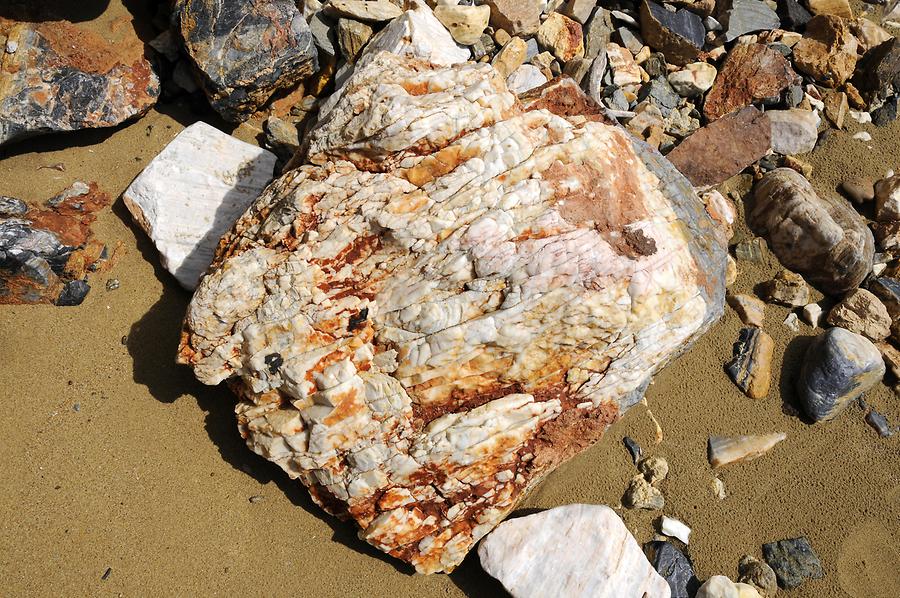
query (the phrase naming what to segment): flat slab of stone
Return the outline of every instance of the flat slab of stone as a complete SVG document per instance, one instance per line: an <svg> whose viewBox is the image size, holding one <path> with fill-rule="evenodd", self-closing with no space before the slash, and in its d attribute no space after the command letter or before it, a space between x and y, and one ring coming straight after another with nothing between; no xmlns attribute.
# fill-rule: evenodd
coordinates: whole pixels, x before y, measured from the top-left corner
<svg viewBox="0 0 900 598"><path fill-rule="evenodd" d="M159 251L162 264L186 288L192 291L210 264L219 239L258 196L272 177L276 159L273 153L236 139L203 122L197 122L184 130L158 155L132 183L123 195L123 200L135 220L150 237Z"/></svg>
<svg viewBox="0 0 900 598"><path fill-rule="evenodd" d="M506 521L481 542L478 552L482 567L491 575L499 580L514 598L535 598L549 596L565 596L569 598L625 597L670 598L671 592L668 584L650 564L633 537L617 514L609 506L573 504Z"/></svg>
<svg viewBox="0 0 900 598"><path fill-rule="evenodd" d="M699 187L719 184L740 172L767 154L771 144L771 126L767 115L751 105L739 111L719 119L696 131L668 154L667 158L690 180L692 184Z"/></svg>

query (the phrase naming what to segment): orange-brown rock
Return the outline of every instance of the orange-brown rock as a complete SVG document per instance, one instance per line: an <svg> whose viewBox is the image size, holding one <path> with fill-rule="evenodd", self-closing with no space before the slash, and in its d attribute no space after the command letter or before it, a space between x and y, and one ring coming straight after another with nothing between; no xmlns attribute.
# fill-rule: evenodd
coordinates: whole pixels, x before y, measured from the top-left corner
<svg viewBox="0 0 900 598"><path fill-rule="evenodd" d="M800 78L794 71L789 61L777 51L761 44L739 44L729 54L724 65L707 95L703 108L705 116L710 120L715 120L743 107L766 99L779 97L788 86L800 83Z"/></svg>
<svg viewBox="0 0 900 598"><path fill-rule="evenodd" d="M793 48L794 62L798 70L812 77L821 84L835 88L839 87L853 75L858 59L858 42L851 32L848 21L834 15L818 15L808 22L804 36Z"/></svg>
<svg viewBox="0 0 900 598"><path fill-rule="evenodd" d="M0 198L0 304L41 303L54 303L58 305L76 305L82 302L90 288L87 282L87 273L107 269L114 261L103 244L93 238L91 227L98 211L109 204L110 198L93 183L89 185L79 182L49 201L47 207L29 209L25 203L11 198Z"/></svg>

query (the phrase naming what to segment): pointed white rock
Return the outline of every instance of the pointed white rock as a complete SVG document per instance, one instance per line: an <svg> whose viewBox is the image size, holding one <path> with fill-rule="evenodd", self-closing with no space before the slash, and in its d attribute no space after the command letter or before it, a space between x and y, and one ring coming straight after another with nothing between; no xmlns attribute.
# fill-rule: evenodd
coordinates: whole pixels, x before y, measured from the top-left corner
<svg viewBox="0 0 900 598"><path fill-rule="evenodd" d="M136 222L150 237L160 254L162 264L186 289L193 290L211 262L219 239L260 194L273 176L276 157L270 152L234 138L203 122L198 122L180 132L130 185L123 195L124 202Z"/></svg>
<svg viewBox="0 0 900 598"><path fill-rule="evenodd" d="M676 538L687 545L689 542L689 538L691 530L686 524L676 519L665 516L662 516L660 530L664 535Z"/></svg>
<svg viewBox="0 0 900 598"><path fill-rule="evenodd" d="M671 598L669 585L653 568L618 515L607 506L597 505L572 504L504 522L482 541L478 551L482 566L489 574L498 579L515 598L552 596L604 598L618 598L626 596L644 596L648 598Z"/></svg>
<svg viewBox="0 0 900 598"><path fill-rule="evenodd" d="M774 433L763 435L748 435L736 437L710 437L708 443L708 458L711 465L716 468L733 463L751 460L761 456L769 451L778 443L786 439L786 433Z"/></svg>

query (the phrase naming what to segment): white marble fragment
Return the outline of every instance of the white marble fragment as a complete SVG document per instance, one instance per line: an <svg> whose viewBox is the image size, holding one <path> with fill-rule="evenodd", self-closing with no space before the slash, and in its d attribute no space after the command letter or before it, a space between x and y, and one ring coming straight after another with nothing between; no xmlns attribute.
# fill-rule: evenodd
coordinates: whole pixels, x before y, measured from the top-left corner
<svg viewBox="0 0 900 598"><path fill-rule="evenodd" d="M518 95L544 84L548 80L538 67L530 64L523 64L510 74L506 81L508 87L511 92Z"/></svg>
<svg viewBox="0 0 900 598"><path fill-rule="evenodd" d="M123 200L135 220L151 239L159 252L162 264L186 289L193 290L211 262L219 239L258 196L272 178L276 157L271 152L241 141L203 122L198 122L183 130L150 163L123 194Z"/></svg>
<svg viewBox="0 0 900 598"><path fill-rule="evenodd" d="M478 552L482 567L501 582L514 598L561 596L569 598L620 598L625 597L668 598L672 595L668 584L653 568L618 515L607 506L597 505L572 504L504 522L481 542Z"/></svg>
<svg viewBox="0 0 900 598"><path fill-rule="evenodd" d="M660 531L665 535L676 538L687 545L689 541L691 530L688 526L679 520L666 516L662 516L660 523Z"/></svg>
<svg viewBox="0 0 900 598"><path fill-rule="evenodd" d="M786 433L773 433L764 435L749 435L734 437L710 437L708 444L708 458L711 465L715 468L734 463L752 460L765 454L780 442L786 439Z"/></svg>

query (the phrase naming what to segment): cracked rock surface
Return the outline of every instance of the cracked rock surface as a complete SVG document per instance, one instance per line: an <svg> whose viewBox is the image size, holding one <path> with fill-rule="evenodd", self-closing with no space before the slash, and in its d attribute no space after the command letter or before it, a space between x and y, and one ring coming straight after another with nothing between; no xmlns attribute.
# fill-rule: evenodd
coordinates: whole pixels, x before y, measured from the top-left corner
<svg viewBox="0 0 900 598"><path fill-rule="evenodd" d="M228 121L243 121L259 108L278 90L291 88L318 69L317 54L308 24L292 0L236 0L225 2L210 0L177 0L176 11L180 32L212 107Z"/></svg>
<svg viewBox="0 0 900 598"><path fill-rule="evenodd" d="M357 523L363 540L427 573L450 570L550 471L600 438L605 429L641 397L653 373L682 351L723 312L726 254L725 224L663 157L601 116L560 116L550 100L529 111L508 91L502 77L486 63L439 67L415 58L380 53L356 68L328 115L308 138L305 164L275 180L221 241L210 272L201 280L186 317L179 357L207 385L227 380L238 396L238 425L250 448L301 481L324 510Z"/></svg>
<svg viewBox="0 0 900 598"><path fill-rule="evenodd" d="M118 44L111 43L98 34L65 21L37 23L11 21L0 16L0 54L0 145L40 134L114 126L143 113L155 104L160 92L159 81L149 62L143 55L142 45L135 35Z"/></svg>

